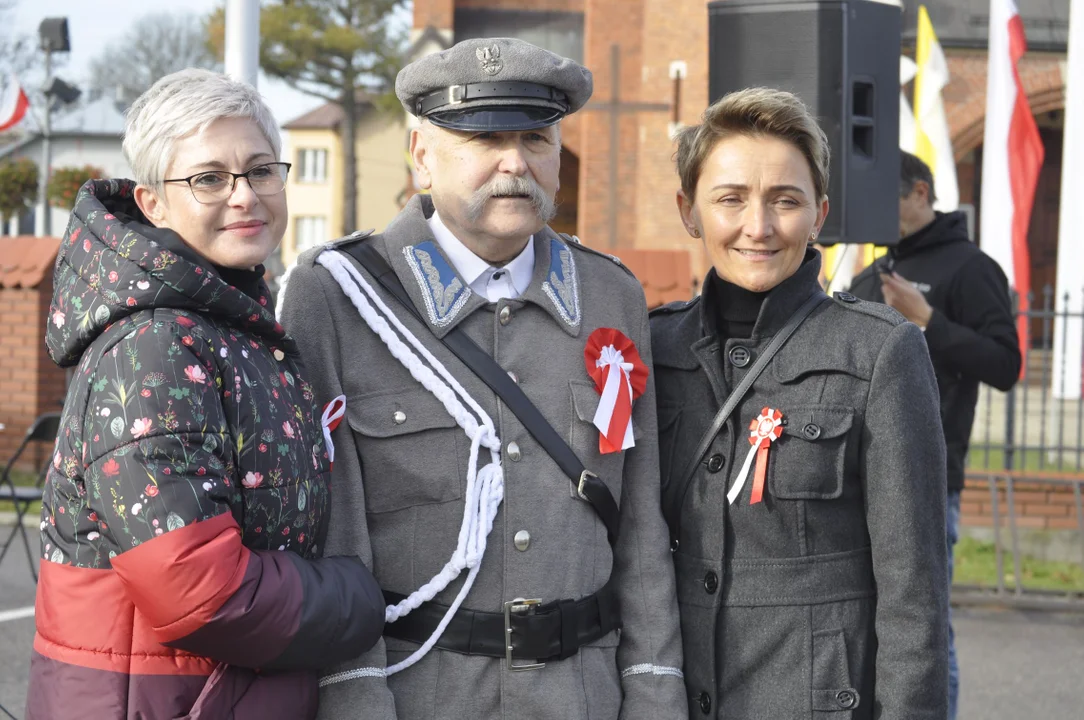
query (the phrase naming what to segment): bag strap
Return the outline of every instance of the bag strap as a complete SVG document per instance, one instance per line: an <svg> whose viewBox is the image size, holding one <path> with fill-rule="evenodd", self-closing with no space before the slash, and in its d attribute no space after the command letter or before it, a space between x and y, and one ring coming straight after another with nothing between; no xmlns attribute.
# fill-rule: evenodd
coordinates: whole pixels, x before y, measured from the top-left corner
<svg viewBox="0 0 1084 720"><path fill-rule="evenodd" d="M702 436L693 454L690 458L682 474L678 476L681 485L675 492L668 494L666 516L673 530L673 539L677 540L681 508L684 503L685 494L697 467L734 410L772 359L814 309L829 297L818 289L792 314L785 324L775 335L757 360L726 399L707 430Z"/></svg>
<svg viewBox="0 0 1084 720"><path fill-rule="evenodd" d="M616 544L619 525L618 505L606 485L594 474L587 470L574 452L497 361L488 354L457 326L440 339L446 347L499 396L532 436L554 460L569 479L578 495L589 503L606 527L611 547ZM338 248L358 261L376 281L417 318L425 323L394 271L382 255L369 242L358 242Z"/></svg>

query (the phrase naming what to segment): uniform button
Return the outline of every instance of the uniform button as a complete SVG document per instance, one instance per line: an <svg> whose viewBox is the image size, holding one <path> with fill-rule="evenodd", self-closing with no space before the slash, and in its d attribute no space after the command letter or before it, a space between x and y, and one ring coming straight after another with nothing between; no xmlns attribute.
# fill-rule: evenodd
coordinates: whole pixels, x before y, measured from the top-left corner
<svg viewBox="0 0 1084 720"><path fill-rule="evenodd" d="M718 588L718 575L713 571L709 571L704 578L704 585L705 589L708 594L715 594Z"/></svg>
<svg viewBox="0 0 1084 720"><path fill-rule="evenodd" d="M508 306L504 306L499 312L499 321L501 325L506 325L510 322L512 314L511 310Z"/></svg>
<svg viewBox="0 0 1084 720"><path fill-rule="evenodd" d="M821 434L821 430L820 426L814 423L808 423L803 428L802 432L804 437L808 440L815 440L819 438Z"/></svg>
<svg viewBox="0 0 1084 720"><path fill-rule="evenodd" d="M522 551L526 551L529 547L531 538L529 532L525 530L521 530L516 533L514 537L514 544L517 550Z"/></svg>
<svg viewBox="0 0 1084 720"><path fill-rule="evenodd" d="M284 360L285 354L281 349L274 349L273 354L275 360L280 362Z"/></svg>
<svg viewBox="0 0 1084 720"><path fill-rule="evenodd" d="M853 304L859 302L858 298L850 293L844 292L840 292L835 295L839 300L846 303Z"/></svg>
<svg viewBox="0 0 1084 720"><path fill-rule="evenodd" d="M679 549L680 543L678 539L673 539L670 546L670 551L673 553Z"/></svg>
<svg viewBox="0 0 1084 720"><path fill-rule="evenodd" d="M395 411L393 415L393 420L395 424L400 425L406 422L407 416L401 411Z"/></svg>
<svg viewBox="0 0 1084 720"><path fill-rule="evenodd" d="M511 379L514 383L518 384L519 380L516 374L508 370L508 374Z"/></svg>
<svg viewBox="0 0 1084 720"><path fill-rule="evenodd" d="M853 691L847 690L841 690L836 695L837 702L841 708L846 709L853 708L857 702L857 696Z"/></svg>
<svg viewBox="0 0 1084 720"><path fill-rule="evenodd" d="M724 467L725 461L724 457L720 454L714 454L709 459L707 465L708 471L713 474L718 473Z"/></svg>
<svg viewBox="0 0 1084 720"><path fill-rule="evenodd" d="M712 704L710 696L707 692L703 692L699 695L698 700L699 706L703 714L708 715L711 711Z"/></svg>
<svg viewBox="0 0 1084 720"><path fill-rule="evenodd" d="M522 457L521 451L517 443L512 442L507 445L507 453L509 458L514 462L519 462Z"/></svg>
<svg viewBox="0 0 1084 720"><path fill-rule="evenodd" d="M729 353L729 358L731 362L735 367L742 368L746 367L751 361L752 355L748 348L741 346L734 346Z"/></svg>

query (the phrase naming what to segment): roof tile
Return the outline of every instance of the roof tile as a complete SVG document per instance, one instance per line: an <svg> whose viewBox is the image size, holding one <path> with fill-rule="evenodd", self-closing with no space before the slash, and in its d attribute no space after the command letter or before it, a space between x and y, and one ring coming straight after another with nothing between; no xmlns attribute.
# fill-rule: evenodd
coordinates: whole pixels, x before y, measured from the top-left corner
<svg viewBox="0 0 1084 720"><path fill-rule="evenodd" d="M61 240L53 237L15 236L13 237L0 237L0 288L35 288L52 272Z"/></svg>

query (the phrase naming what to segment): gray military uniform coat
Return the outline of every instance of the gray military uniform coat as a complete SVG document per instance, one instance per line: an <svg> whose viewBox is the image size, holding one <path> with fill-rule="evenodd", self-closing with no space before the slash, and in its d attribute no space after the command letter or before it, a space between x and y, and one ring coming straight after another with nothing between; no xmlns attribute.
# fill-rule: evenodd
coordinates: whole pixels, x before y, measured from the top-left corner
<svg viewBox="0 0 1084 720"><path fill-rule="evenodd" d="M808 257L803 267L766 297L750 339L718 340L712 311L701 298L655 311L651 320L660 420L660 449L664 508L672 531L691 718L944 720L947 713L947 585L945 531L945 459L934 376L922 333L892 309L841 294L818 307L765 369L702 459L686 487L678 478L723 401L794 311L816 290L820 258ZM725 498L750 448L750 422L766 407L782 411L786 426L769 451L763 502L750 504L752 474L733 506Z"/></svg>
<svg viewBox="0 0 1084 720"><path fill-rule="evenodd" d="M585 369L583 349L596 327L615 327L632 339L650 366L650 343L645 299L638 281L610 258L563 240L547 229L534 236L535 272L529 288L519 298L491 303L471 291L436 244L425 219L434 212L429 196L416 196L383 234L367 239L385 256L427 322L421 322L402 309L397 316L452 373L494 421L502 443L505 492L478 575L462 607L494 612L514 598L577 599L598 591L614 572L624 630L609 634L568 659L528 672L508 672L504 660L434 649L416 665L384 679L382 669L407 657L417 645L389 637L359 660L327 670L321 693L320 718L404 719L673 718L686 716L674 579L667 532L659 506L654 381L633 406L637 446L623 453L600 455L593 418L600 397ZM357 554L369 565L384 589L408 595L435 575L452 556L464 511L463 493L471 441L440 403L409 374L365 323L325 267L317 263L323 248L304 253L289 276L284 295L283 323L299 344L321 403L345 393L347 419L336 431L328 554ZM605 528L589 504L575 496L570 481L498 398L436 339L459 326L506 369L587 466L606 482L621 507L620 535L616 553L612 553ZM467 572L434 599L450 606ZM531 536L526 550L518 549L513 538L522 530ZM393 309L397 304L381 287L379 293Z"/></svg>

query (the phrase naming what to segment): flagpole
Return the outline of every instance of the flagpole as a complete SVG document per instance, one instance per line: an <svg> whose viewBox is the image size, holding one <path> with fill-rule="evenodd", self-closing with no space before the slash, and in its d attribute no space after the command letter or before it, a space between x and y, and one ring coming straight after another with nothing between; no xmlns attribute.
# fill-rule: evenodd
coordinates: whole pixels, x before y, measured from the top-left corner
<svg viewBox="0 0 1084 720"><path fill-rule="evenodd" d="M225 71L227 75L256 87L258 77L259 57L259 23L260 11L259 0L227 0L225 11Z"/></svg>
<svg viewBox="0 0 1084 720"><path fill-rule="evenodd" d="M42 159L39 169L37 209L35 215L35 235L42 237L51 235L51 210L47 197L48 183L51 167L51 110L52 98L47 92L43 92L43 96L45 105L41 120ZM45 69L45 79L44 88L48 88L51 78L52 67L51 58L52 53L50 48L47 44L44 49Z"/></svg>
<svg viewBox="0 0 1084 720"><path fill-rule="evenodd" d="M1070 4L1067 63L1064 74L1066 85L1066 102L1063 126L1063 151L1060 199L1055 305L1060 315L1055 319L1053 370L1053 394L1056 399L1081 399L1081 393L1084 334L1084 319L1079 314L1084 312L1084 282L1079 273L1084 264L1084 244L1080 240L1080 229L1084 220L1084 205L1079 201L1084 188L1084 174L1080 170L1084 165L1084 118L1084 11L1076 1ZM1065 317L1065 311L1078 313L1077 317ZM1063 304L1067 295L1069 299L1068 307Z"/></svg>

